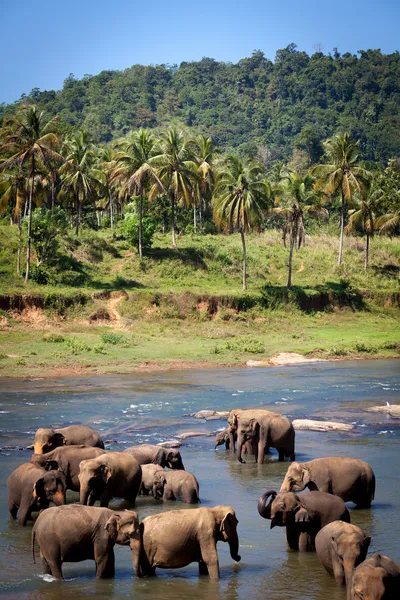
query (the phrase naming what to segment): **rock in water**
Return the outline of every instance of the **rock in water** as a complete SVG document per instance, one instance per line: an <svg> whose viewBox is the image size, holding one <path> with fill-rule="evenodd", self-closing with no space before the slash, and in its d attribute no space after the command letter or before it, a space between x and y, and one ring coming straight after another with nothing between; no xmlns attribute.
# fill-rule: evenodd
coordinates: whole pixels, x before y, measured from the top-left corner
<svg viewBox="0 0 400 600"><path fill-rule="evenodd" d="M320 421L305 419L295 419L292 423L295 430L301 430L324 431L349 431L353 429L355 425L336 422L328 421Z"/></svg>

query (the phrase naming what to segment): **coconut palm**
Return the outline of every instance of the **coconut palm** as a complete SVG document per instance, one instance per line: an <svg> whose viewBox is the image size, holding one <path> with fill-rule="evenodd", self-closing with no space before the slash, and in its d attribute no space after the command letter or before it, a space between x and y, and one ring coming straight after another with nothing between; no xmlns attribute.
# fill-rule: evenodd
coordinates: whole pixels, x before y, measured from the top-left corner
<svg viewBox="0 0 400 600"><path fill-rule="evenodd" d="M365 169L360 166L358 161L359 155L359 141L352 140L348 132L336 135L325 143L325 153L328 160L327 164L316 165L310 172L318 177L316 184L316 190L322 189L325 193L334 196L340 195L341 199L340 242L339 249L338 264L342 264L343 248L343 239L345 222L348 210L348 206L356 189L359 193L367 185L371 178L371 174Z"/></svg>
<svg viewBox="0 0 400 600"><path fill-rule="evenodd" d="M295 249L299 249L305 240L305 234L304 217L307 215L321 217L328 217L328 211L320 205L321 194L315 191L313 187L314 180L308 175L303 177L299 174L294 172L288 174L283 178L280 190L277 194L276 199L277 206L272 210L284 219L283 232L283 239L285 247L287 246L287 238L289 238L288 276L287 287L290 288L292 284L292 267L293 253Z"/></svg>
<svg viewBox="0 0 400 600"><path fill-rule="evenodd" d="M154 154L156 141L152 133L143 129L134 132L120 143L121 151L117 152L114 157L114 166L112 170L111 182L119 186L120 194L130 196L134 195L139 196L139 236L138 245L139 257L142 258L143 250L142 251L143 237L142 227L143 217L143 198L146 187L149 183L153 183L155 187L158 191L165 191L162 183L156 173L155 167L149 163Z"/></svg>
<svg viewBox="0 0 400 600"><path fill-rule="evenodd" d="M76 213L76 222L75 229L77 236L79 232L82 206L91 200L94 203L101 185L96 170L96 153L94 145L91 142L87 132L79 130L70 138L65 141L64 147L65 161L59 170L61 181L60 199L67 198L72 198L75 205Z"/></svg>
<svg viewBox="0 0 400 600"><path fill-rule="evenodd" d="M197 228L196 217L197 199L199 207L199 225L200 233L203 233L203 210L212 196L215 180L215 169L214 158L216 154L216 149L211 137L207 137L202 134L188 143L192 158L197 167L199 179L195 187L194 204L194 232Z"/></svg>
<svg viewBox="0 0 400 600"><path fill-rule="evenodd" d="M44 111L39 110L37 106L23 106L18 112L5 120L1 132L2 142L0 146L0 154L9 156L0 163L0 172L18 166L23 172L26 168L26 179L30 180L28 202L28 218L27 251L25 281L29 279L31 251L32 209L35 187L34 183L37 168L50 169L53 164L63 160L58 151L60 144L60 138L57 132L58 119L54 117L47 121Z"/></svg>
<svg viewBox="0 0 400 600"><path fill-rule="evenodd" d="M192 158L188 144L182 132L179 131L173 127L171 127L161 135L157 153L149 161L150 165L156 167L157 174L165 189L171 205L171 220L172 246L176 248L175 220L175 208L176 202L180 202L185 206L189 206L193 204L194 192L194 188L199 179L196 165ZM149 195L150 199L156 197L159 192L159 185L153 185Z"/></svg>
<svg viewBox="0 0 400 600"><path fill-rule="evenodd" d="M267 182L262 179L263 172L261 167L256 161L249 159L242 160L236 155L231 154L226 157L223 167L218 175L214 198L214 217L217 224L231 231L234 230L240 233L242 245L242 272L243 290L247 289L247 283L246 246L245 233L250 231L258 223L270 204L270 189Z"/></svg>

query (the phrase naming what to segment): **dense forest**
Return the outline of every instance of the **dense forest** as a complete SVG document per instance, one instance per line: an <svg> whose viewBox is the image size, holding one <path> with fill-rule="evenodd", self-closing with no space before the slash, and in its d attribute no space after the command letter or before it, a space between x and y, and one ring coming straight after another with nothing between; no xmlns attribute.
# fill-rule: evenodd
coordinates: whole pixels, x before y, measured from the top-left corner
<svg viewBox="0 0 400 600"><path fill-rule="evenodd" d="M14 104L0 106L0 121L6 115L14 112L19 105L34 102L50 116L58 116L66 132L75 128L84 128L96 142L108 142L140 127L157 130L172 125L185 126L192 129L193 135L200 133L211 136L215 144L227 152L234 149L241 155L261 158L266 165L278 161L287 162L300 151L306 154L310 164L319 161L323 153L322 141L341 130L349 132L352 138L360 140L360 150L364 159L385 166L390 158L400 155L400 52L385 55L379 50L360 50L358 56L348 53L342 55L335 49L332 54L315 53L311 56L292 45L277 51L274 63L260 51L254 51L251 57L240 60L237 64L218 62L211 58L204 58L198 62L183 62L179 65L133 66L123 71L104 71L95 76L87 75L78 81L72 74L65 80L62 91L41 91L36 88Z"/></svg>

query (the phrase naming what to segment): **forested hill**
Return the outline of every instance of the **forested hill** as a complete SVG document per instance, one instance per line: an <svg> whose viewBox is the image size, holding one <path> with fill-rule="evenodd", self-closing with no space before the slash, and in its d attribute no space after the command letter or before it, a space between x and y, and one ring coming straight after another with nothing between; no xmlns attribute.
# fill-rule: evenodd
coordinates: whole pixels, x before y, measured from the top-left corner
<svg viewBox="0 0 400 600"><path fill-rule="evenodd" d="M35 89L19 101L34 100L51 115L59 115L61 121L87 129L97 141L108 141L138 127L154 128L177 122L211 135L218 146L238 149L248 154L255 154L260 147L273 160L288 160L295 148L307 151L311 162L318 160L321 152L320 142L339 130L346 130L356 139L360 139L363 158L384 163L391 157L400 156L400 52L385 55L379 50L360 51L358 55L333 53L328 55L318 52L310 56L292 44L277 52L274 63L267 59L261 51L255 51L251 57L240 60L237 64L218 62L208 57L198 62L183 62L179 67L166 65L150 66L135 65L123 71L106 71L78 80L71 75L65 80L63 89L57 92ZM14 109L15 105L0 107L3 113Z"/></svg>

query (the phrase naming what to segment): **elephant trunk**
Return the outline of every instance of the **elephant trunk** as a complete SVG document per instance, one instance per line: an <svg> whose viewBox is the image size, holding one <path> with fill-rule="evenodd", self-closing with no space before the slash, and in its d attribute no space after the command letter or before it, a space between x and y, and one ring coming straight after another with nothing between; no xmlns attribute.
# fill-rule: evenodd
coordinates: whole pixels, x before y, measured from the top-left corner
<svg viewBox="0 0 400 600"><path fill-rule="evenodd" d="M293 491L293 486L291 482L291 479L286 475L280 489L280 492L289 492Z"/></svg>
<svg viewBox="0 0 400 600"><path fill-rule="evenodd" d="M231 537L233 538L229 540L230 552L232 559L236 562L240 562L241 558L242 557L238 554L239 546L239 541L237 533L236 533Z"/></svg>
<svg viewBox="0 0 400 600"><path fill-rule="evenodd" d="M269 490L263 494L260 498L258 502L258 511L261 516L266 519L271 519L271 503L275 498L278 493L274 490ZM272 496L268 503L267 501L270 496Z"/></svg>
<svg viewBox="0 0 400 600"><path fill-rule="evenodd" d="M344 568L345 578L346 587L347 599L349 600L351 597L351 593L350 595L351 590L352 580L355 566L353 562L351 561L344 561L343 568Z"/></svg>
<svg viewBox="0 0 400 600"><path fill-rule="evenodd" d="M33 447L34 451L34 454L44 454L44 447L45 445L38 442L35 442Z"/></svg>
<svg viewBox="0 0 400 600"><path fill-rule="evenodd" d="M133 568L134 572L137 577L141 577L142 575L140 564L140 559L142 548L142 527L140 533L138 537L131 538L130 542L130 546L132 553L132 560Z"/></svg>
<svg viewBox="0 0 400 600"><path fill-rule="evenodd" d="M52 500L55 505L58 506L66 504L66 495L65 491L59 490L53 496Z"/></svg>
<svg viewBox="0 0 400 600"><path fill-rule="evenodd" d="M90 490L88 485L83 485L81 481L80 492L80 504L84 505L88 505Z"/></svg>

